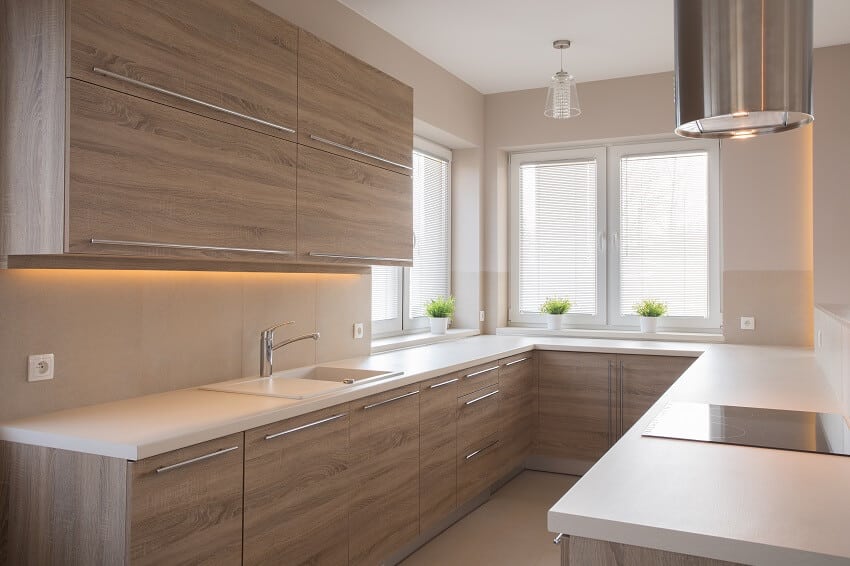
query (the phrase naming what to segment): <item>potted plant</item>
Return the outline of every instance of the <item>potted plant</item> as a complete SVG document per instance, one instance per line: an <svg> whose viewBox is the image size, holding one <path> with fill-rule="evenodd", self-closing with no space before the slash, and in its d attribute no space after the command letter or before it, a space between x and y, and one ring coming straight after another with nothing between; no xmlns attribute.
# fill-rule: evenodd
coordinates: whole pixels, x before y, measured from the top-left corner
<svg viewBox="0 0 850 566"><path fill-rule="evenodd" d="M548 297L541 306L540 311L546 315L547 323L547 329L552 330L556 330L562 327L564 316L572 306L568 298Z"/></svg>
<svg viewBox="0 0 850 566"><path fill-rule="evenodd" d="M431 334L441 335L446 333L449 321L455 310L455 298L452 296L444 297L440 296L426 303L425 307L426 313L430 320Z"/></svg>
<svg viewBox="0 0 850 566"><path fill-rule="evenodd" d="M633 308L635 313L640 316L640 324L641 332L648 333L654 333L657 329L657 322L659 317L664 316L667 312L667 306L665 303L651 299L646 299L634 305Z"/></svg>

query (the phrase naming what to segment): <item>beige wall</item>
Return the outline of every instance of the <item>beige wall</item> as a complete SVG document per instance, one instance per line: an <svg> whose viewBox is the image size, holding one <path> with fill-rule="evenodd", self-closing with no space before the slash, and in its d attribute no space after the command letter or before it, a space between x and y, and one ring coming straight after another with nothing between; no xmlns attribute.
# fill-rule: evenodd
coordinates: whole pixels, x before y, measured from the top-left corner
<svg viewBox="0 0 850 566"><path fill-rule="evenodd" d="M810 126L800 131L722 143L721 148L723 247L723 292L724 332L729 342L812 345L812 131ZM670 135L674 127L673 80L672 72L579 84L582 116L562 122L543 117L544 88L485 96L485 185L483 203L485 309L500 313L499 319L490 319L484 327L489 332L506 323L508 300L508 263L507 158L509 150L572 144L616 138ZM748 333L737 330L740 315L756 315L756 330Z"/></svg>
<svg viewBox="0 0 850 566"><path fill-rule="evenodd" d="M814 179L815 187L814 202L815 234L815 299L817 303L850 304L850 254L847 249L850 242L850 154L850 113L847 108L850 97L850 44L816 50L814 61L814 97L815 111L814 138Z"/></svg>

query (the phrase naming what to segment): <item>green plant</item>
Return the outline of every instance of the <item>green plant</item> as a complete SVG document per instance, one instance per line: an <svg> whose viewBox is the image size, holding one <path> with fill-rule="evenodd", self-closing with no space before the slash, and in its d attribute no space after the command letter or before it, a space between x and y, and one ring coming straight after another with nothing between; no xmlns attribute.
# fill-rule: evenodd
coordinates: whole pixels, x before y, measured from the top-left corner
<svg viewBox="0 0 850 566"><path fill-rule="evenodd" d="M425 306L426 314L432 318L449 318L454 314L455 308L455 298L452 296L444 297L440 296L427 302Z"/></svg>
<svg viewBox="0 0 850 566"><path fill-rule="evenodd" d="M547 298L540 308L541 312L547 314L558 315L567 313L570 309L572 305L569 299L565 298L551 297L547 297Z"/></svg>
<svg viewBox="0 0 850 566"><path fill-rule="evenodd" d="M633 306L634 312L640 316L647 317L659 317L665 315L668 309L666 303L650 299L645 299Z"/></svg>

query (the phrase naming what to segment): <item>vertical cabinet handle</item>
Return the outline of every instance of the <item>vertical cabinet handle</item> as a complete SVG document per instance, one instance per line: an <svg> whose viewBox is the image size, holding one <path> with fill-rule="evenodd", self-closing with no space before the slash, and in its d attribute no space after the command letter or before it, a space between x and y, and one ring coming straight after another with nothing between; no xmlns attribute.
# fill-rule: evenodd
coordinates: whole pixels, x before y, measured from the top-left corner
<svg viewBox="0 0 850 566"><path fill-rule="evenodd" d="M619 436L622 436L624 433L624 405L623 396L624 388L623 383L624 365L623 361L620 361L619 364L618 381L619 397Z"/></svg>
<svg viewBox="0 0 850 566"><path fill-rule="evenodd" d="M609 448L613 445L612 430L612 402L613 404L612 395L612 364L611 360L608 360L608 386L607 391L608 395L607 416L607 435Z"/></svg>

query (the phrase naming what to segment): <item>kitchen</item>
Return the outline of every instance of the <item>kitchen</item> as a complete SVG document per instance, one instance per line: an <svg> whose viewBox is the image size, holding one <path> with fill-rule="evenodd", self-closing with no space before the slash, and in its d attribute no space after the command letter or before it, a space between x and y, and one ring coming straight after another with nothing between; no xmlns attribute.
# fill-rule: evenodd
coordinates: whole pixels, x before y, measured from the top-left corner
<svg viewBox="0 0 850 566"><path fill-rule="evenodd" d="M554 292L515 262L524 253L554 254L542 236L538 249L520 247L522 166L591 155L608 166L582 188L598 204L582 217L614 226L615 164L625 148L638 156L654 143L677 143L673 82L673 3L615 3L627 21L651 22L656 31L600 28L610 10L599 8L574 25L584 3L548 2L483 26L475 3L435 3L443 11L412 19L414 4L359 1L74 2L5 0L1 25L3 206L0 251L9 268L0 272L3 472L1 563L397 563L497 563L479 546L490 545L510 564L526 563L504 548L523 546L506 535L442 555L430 553L513 486L510 479L564 477L570 482L533 515L544 527L530 552L574 554L571 563L613 563L579 557L588 540L741 563L847 563L847 460L838 456L655 439L640 436L662 407L653 403L685 371L665 399L849 415L847 296L847 129L850 123L842 104L850 87L849 15L843 3L814 0L814 123L782 133L705 143L712 168L704 219L708 232L703 298L711 324L677 326L675 313L661 319L658 336L640 334L635 317L610 306L633 301L605 283L626 266L611 238L568 241L588 252L594 283ZM378 372L379 379L350 384L319 379L334 389L302 400L197 389L261 376L265 359L276 373L318 365ZM408 267L430 249L421 242L440 244L437 286L457 298L447 342L429 332L420 310L434 283ZM577 77L581 114L561 121L544 115L548 80L560 62ZM573 313L560 330L547 330L537 307L547 292L570 295ZM411 211L410 185L443 198L435 229ZM629 377L663 376L654 393L628 398ZM274 343L317 332L319 337L264 351L261 331L292 320L274 332ZM271 453L248 454L268 437L344 414L338 419L274 439ZM177 473L189 481L210 473L208 486L164 487ZM504 46L493 37L513 19L523 31ZM238 449L176 469L158 470L234 447ZM416 187L421 162L438 180ZM519 277L544 295L520 294ZM503 49L525 49L514 66ZM570 49L552 50L559 38L572 38ZM759 487L733 478L768 478ZM685 464L704 461L705 476ZM582 404L597 410L582 421ZM360 148L365 156L325 142ZM767 519L782 511L781 526Z"/></svg>

